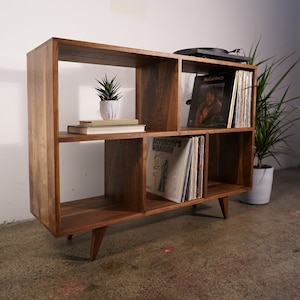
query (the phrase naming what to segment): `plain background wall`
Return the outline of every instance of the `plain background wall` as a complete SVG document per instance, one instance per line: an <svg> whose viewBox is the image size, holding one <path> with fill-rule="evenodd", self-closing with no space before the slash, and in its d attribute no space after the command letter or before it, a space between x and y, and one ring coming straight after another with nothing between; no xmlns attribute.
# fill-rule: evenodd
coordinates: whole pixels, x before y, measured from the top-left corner
<svg viewBox="0 0 300 300"><path fill-rule="evenodd" d="M229 50L241 47L247 54L251 46L262 36L261 55L267 57L275 54L279 56L295 51L300 57L299 22L300 4L299 0L230 0L224 1L184 0L63 0L31 0L15 2L16 1L1 1L0 36L1 43L0 58L0 170L0 223L32 218L29 209L28 155L27 146L27 97L26 74L26 53L53 36L95 42L166 52L173 52L179 49L194 47L217 47ZM74 79L80 70L94 78L99 70L88 67L69 69L67 65L61 76L66 88L60 91L64 96L69 93L79 99L88 94L87 89L88 83L84 82L81 89L73 89ZM88 156L98 151L94 146L71 150L74 155L70 162L67 157L62 157L62 164L67 166L62 172L68 186L67 179L79 172L81 177L94 172L88 169L93 167L93 162L84 161L83 165L72 166L72 160L83 151ZM300 74L300 66L289 79L293 85L291 93L300 94L299 78L295 74ZM299 163L295 160L286 158L282 162L282 167L292 166ZM74 195L80 197L80 190L72 190L74 183L69 188ZM127 91L127 99L133 94L129 87ZM293 140L299 140L300 136L299 131ZM299 152L298 147L295 143L295 150ZM82 172L81 167L88 168ZM130 116L129 111L123 113ZM135 77L132 72L129 77ZM64 189L62 193L69 194ZM80 84L81 77L76 84ZM134 82L134 78L128 79Z"/></svg>

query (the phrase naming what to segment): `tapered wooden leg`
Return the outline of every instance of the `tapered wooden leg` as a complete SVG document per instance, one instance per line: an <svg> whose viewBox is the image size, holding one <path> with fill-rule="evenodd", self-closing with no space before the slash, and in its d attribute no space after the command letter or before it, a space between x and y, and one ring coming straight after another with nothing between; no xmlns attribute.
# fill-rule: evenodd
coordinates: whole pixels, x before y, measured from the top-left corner
<svg viewBox="0 0 300 300"><path fill-rule="evenodd" d="M228 196L226 197L221 198L217 199L219 200L219 202L223 215L224 219L227 219L228 217Z"/></svg>
<svg viewBox="0 0 300 300"><path fill-rule="evenodd" d="M91 246L90 255L90 261L92 261L96 259L98 252L100 246L105 233L107 227L103 227L101 228L93 229L92 232Z"/></svg>
<svg viewBox="0 0 300 300"><path fill-rule="evenodd" d="M73 235L68 235L68 239L67 237L68 241L70 241L72 240Z"/></svg>

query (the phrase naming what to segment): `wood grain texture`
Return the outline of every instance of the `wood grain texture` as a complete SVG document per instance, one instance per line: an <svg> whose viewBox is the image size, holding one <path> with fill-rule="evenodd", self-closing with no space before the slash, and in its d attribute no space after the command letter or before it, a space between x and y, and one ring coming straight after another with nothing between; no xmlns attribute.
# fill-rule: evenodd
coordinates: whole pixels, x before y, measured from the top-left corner
<svg viewBox="0 0 300 300"><path fill-rule="evenodd" d="M224 219L228 219L229 216L228 211L228 196L225 197L217 199L219 200L219 202L223 215Z"/></svg>
<svg viewBox="0 0 300 300"><path fill-rule="evenodd" d="M30 207L32 214L56 236L71 236L76 233L92 230L91 259L95 259L107 226L204 202L218 199L224 218L228 218L228 196L243 192L251 188L254 150L255 94L256 67L245 64L123 47L64 39L52 38L27 54L28 114L29 177L30 185ZM59 132L58 89L58 61L65 61L136 68L136 116L142 124L146 124L146 132L138 133L91 135L78 135ZM194 128L180 127L181 83L181 72L194 73L193 74L225 71L229 69L235 70L240 69L253 71L252 110L252 128ZM205 135L203 198L194 199L180 204L146 193L146 175L147 141L149 137ZM60 143L72 143L93 141L105 140L105 194L89 198L60 203L60 180L59 147Z"/></svg>
<svg viewBox="0 0 300 300"><path fill-rule="evenodd" d="M145 184L146 180L145 167L146 162L144 154L145 152L143 139L128 139L124 140L111 140L105 142L105 196L112 200L114 202L122 203L124 209L140 212L144 211L145 193Z"/></svg>
<svg viewBox="0 0 300 300"><path fill-rule="evenodd" d="M253 141L252 130L247 132L237 132L229 134L228 133L220 134L213 134L209 136L209 147L208 178L211 180L227 183L243 185L246 187L251 187L252 181L251 177L253 166L252 145Z"/></svg>
<svg viewBox="0 0 300 300"><path fill-rule="evenodd" d="M100 246L103 238L105 234L106 230L107 227L103 227L101 228L97 228L92 230L91 246L90 255L90 260L92 261L96 259L98 252Z"/></svg>
<svg viewBox="0 0 300 300"><path fill-rule="evenodd" d="M179 80L178 71L178 62L169 61L157 64L153 64L138 68L136 74L136 81L137 89L136 87L137 109L137 117L141 122L147 126L147 130L154 131L175 131L179 130L178 126L179 114L179 91L178 84Z"/></svg>
<svg viewBox="0 0 300 300"><path fill-rule="evenodd" d="M57 172L57 164L58 144L56 143L57 135L57 85L55 78L57 71L53 44L49 44L45 44L37 50L34 50L27 55L28 93L28 135L29 157L29 173L30 185L31 211L51 232L56 233L58 229L60 221L59 217L58 204L56 200L57 194L57 182L56 178Z"/></svg>

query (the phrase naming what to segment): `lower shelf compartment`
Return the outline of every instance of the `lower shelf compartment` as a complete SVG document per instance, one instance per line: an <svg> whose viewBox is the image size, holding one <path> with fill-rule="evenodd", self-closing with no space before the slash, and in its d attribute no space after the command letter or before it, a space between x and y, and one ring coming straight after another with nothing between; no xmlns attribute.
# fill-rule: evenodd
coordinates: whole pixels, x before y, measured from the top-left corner
<svg viewBox="0 0 300 300"><path fill-rule="evenodd" d="M159 196L151 194L147 194L146 207L146 215L154 214L183 207L195 205L201 203L220 198L225 197L232 195L241 193L246 191L247 189L243 186L218 182L209 182L208 188L205 197L179 203L174 202L163 198Z"/></svg>
<svg viewBox="0 0 300 300"><path fill-rule="evenodd" d="M226 196L230 196L236 194L242 193L250 189L250 187L242 186L243 185L231 184L222 182L214 181L209 181L208 183L207 192L205 198L209 200L209 199L214 198L221 198Z"/></svg>
<svg viewBox="0 0 300 300"><path fill-rule="evenodd" d="M119 203L111 203L111 201L103 196L90 198L61 203L61 223L60 236L63 236L85 231L110 225L124 221L132 220L143 216L143 212L138 212L130 211L121 204Z"/></svg>
<svg viewBox="0 0 300 300"><path fill-rule="evenodd" d="M140 218L144 216L156 214L185 207L220 198L229 196L235 194L241 193L247 190L244 186L214 182L210 182L208 186L206 197L192 200L181 203L177 203L149 193L147 193L145 207L145 211L130 211L121 203L112 203L112 201L102 196L61 203L61 224L59 236L64 236L89 230L103 227L122 222Z"/></svg>

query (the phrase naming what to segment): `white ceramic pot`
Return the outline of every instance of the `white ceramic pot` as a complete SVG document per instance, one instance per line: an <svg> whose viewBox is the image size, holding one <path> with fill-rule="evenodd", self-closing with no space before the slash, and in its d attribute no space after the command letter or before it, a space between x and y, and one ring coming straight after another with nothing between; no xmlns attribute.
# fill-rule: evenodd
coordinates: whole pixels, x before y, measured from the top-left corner
<svg viewBox="0 0 300 300"><path fill-rule="evenodd" d="M245 193L242 193L239 198L241 199L241 201L245 203L258 205L262 204L266 204L270 202L270 198L272 189L273 178L274 168L270 166L266 166L265 168L254 168L253 173L253 181L252 190L249 191Z"/></svg>
<svg viewBox="0 0 300 300"><path fill-rule="evenodd" d="M99 101L100 105L100 109L101 117L105 120L113 120L117 118L119 105L118 101L114 100L108 100L106 101Z"/></svg>

